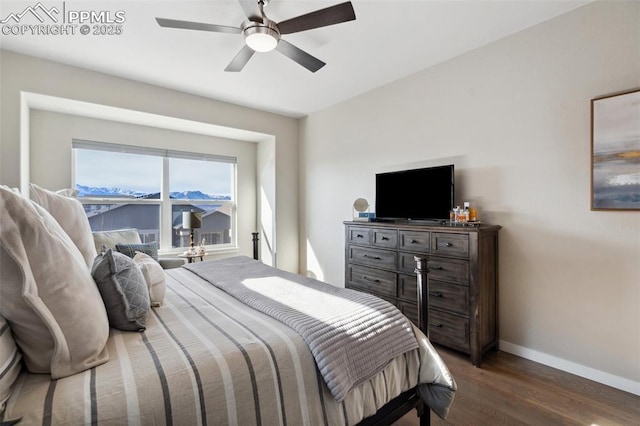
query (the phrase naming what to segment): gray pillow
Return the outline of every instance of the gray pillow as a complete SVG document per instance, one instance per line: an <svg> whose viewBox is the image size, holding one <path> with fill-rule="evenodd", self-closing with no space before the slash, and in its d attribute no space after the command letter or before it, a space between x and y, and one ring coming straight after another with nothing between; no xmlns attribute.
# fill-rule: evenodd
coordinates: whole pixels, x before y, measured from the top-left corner
<svg viewBox="0 0 640 426"><path fill-rule="evenodd" d="M127 331L144 331L146 327L146 319L150 306L150 300L149 293L145 279L139 267L132 259L125 255L108 249L105 253L98 255L95 259L92 270L92 275L98 287L105 305L110 325L115 328Z"/></svg>
<svg viewBox="0 0 640 426"><path fill-rule="evenodd" d="M134 258L137 252L143 253L148 255L154 259L154 260L158 261L158 252L157 245L154 241L149 243L132 244L128 243L117 243L115 247L117 251L126 255L131 258Z"/></svg>

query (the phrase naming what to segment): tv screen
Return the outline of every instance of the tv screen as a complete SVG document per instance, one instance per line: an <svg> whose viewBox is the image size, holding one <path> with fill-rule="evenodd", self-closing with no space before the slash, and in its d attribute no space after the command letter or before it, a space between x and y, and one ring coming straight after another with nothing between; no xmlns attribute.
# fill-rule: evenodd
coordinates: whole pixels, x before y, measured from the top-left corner
<svg viewBox="0 0 640 426"><path fill-rule="evenodd" d="M448 220L450 211L453 207L454 199L454 165L441 166L392 172L376 174L376 188L375 213L377 218L384 219L434 220Z"/></svg>

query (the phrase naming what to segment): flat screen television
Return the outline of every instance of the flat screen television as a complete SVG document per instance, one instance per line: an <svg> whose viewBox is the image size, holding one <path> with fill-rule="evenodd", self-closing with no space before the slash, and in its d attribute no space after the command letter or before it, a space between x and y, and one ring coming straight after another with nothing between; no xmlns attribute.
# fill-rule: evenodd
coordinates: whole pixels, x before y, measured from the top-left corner
<svg viewBox="0 0 640 426"><path fill-rule="evenodd" d="M439 220L448 220L450 212L454 205L454 164L441 166L382 173L376 174L376 185L375 214L377 219L404 220L422 220L426 221Z"/></svg>

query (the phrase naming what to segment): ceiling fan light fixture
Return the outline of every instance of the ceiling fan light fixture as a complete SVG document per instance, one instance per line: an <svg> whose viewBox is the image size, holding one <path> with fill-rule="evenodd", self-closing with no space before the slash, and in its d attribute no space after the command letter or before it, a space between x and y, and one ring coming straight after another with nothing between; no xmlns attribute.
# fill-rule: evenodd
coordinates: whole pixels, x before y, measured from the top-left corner
<svg viewBox="0 0 640 426"><path fill-rule="evenodd" d="M245 39L245 43L253 50L259 52L268 52L276 48L277 45L280 38L280 35L277 29L267 23L268 24L252 23L243 29L243 34Z"/></svg>

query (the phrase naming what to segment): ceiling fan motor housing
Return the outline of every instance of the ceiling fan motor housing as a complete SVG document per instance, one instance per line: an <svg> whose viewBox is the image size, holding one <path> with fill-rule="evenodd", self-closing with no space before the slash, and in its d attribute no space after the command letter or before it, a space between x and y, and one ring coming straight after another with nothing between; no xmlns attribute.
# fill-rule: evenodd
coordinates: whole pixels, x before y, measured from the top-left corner
<svg viewBox="0 0 640 426"><path fill-rule="evenodd" d="M276 23L264 17L262 22L247 21L242 24L242 31L246 44L255 51L262 52L267 52L275 49L280 39L280 33L276 24Z"/></svg>

